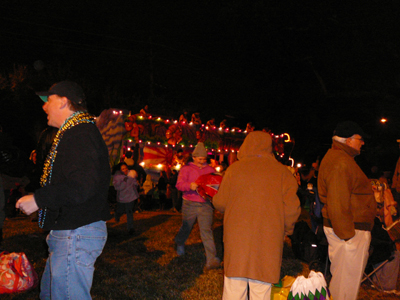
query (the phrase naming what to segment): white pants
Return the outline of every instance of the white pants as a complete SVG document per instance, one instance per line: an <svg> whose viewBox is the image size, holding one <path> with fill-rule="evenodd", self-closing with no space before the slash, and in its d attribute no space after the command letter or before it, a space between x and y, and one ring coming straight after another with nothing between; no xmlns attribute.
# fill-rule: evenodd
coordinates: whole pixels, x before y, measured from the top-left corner
<svg viewBox="0 0 400 300"><path fill-rule="evenodd" d="M248 300L248 291L249 289L250 300L270 300L271 296L271 290L272 284L265 282L259 281L241 277L230 277L224 276L224 283L223 300Z"/></svg>
<svg viewBox="0 0 400 300"><path fill-rule="evenodd" d="M332 228L324 226L324 231L329 244L328 252L331 265L330 269L332 276L329 287L333 299L344 300L356 300L358 295L361 279L368 260L369 254L368 252L371 240L371 233L368 231L355 230L355 236L347 241L340 239L334 232Z"/></svg>

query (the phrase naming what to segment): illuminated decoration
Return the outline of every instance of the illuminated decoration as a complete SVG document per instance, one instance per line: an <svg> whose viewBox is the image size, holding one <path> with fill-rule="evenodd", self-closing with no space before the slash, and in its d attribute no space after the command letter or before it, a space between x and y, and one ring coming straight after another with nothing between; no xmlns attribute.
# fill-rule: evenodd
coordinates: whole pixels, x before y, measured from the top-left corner
<svg viewBox="0 0 400 300"><path fill-rule="evenodd" d="M157 147L145 146L143 150L143 161L147 166L163 164L161 165L171 165L172 163L173 154L172 149L167 148L163 147Z"/></svg>
<svg viewBox="0 0 400 300"><path fill-rule="evenodd" d="M284 138L286 135L287 139L283 141L286 142L286 143L289 142L291 142L290 135L288 133L284 133L283 136Z"/></svg>
<svg viewBox="0 0 400 300"><path fill-rule="evenodd" d="M293 167L294 165L294 159L290 157L289 158L290 163L291 161L291 165L289 166Z"/></svg>
<svg viewBox="0 0 400 300"><path fill-rule="evenodd" d="M381 118L380 122L382 123L386 123L387 121L387 119L385 118Z"/></svg>
<svg viewBox="0 0 400 300"><path fill-rule="evenodd" d="M193 123L179 122L170 118L164 118L160 116L142 116L138 114L132 114L122 110L109 109L102 112L96 122L109 149L111 166L118 162L120 158L129 146L132 149L135 144L139 144L142 150L147 147L157 147L167 149L174 152L177 147L184 149L187 148L192 148L200 141L204 143L205 147L209 153L214 154L220 153L224 155L238 151L249 130L243 130L237 127L228 128L224 123L219 127L202 124L199 130ZM273 141L273 152L276 158L281 161L285 161L289 159L294 142L288 133L277 135L270 133Z"/></svg>
<svg viewBox="0 0 400 300"><path fill-rule="evenodd" d="M182 140L182 130L180 126L175 124L170 126L166 132L166 137L168 140L168 144L173 145L179 144Z"/></svg>

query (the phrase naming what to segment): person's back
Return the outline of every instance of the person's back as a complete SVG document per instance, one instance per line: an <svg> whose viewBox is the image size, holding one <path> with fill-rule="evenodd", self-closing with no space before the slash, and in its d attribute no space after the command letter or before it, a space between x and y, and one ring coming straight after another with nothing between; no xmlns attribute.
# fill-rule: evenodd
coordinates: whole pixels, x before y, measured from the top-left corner
<svg viewBox="0 0 400 300"><path fill-rule="evenodd" d="M235 295L233 285L240 285L239 281L231 281L230 278L241 277L244 286L249 279L258 281L268 285L279 281L284 235L292 234L295 223L300 213L300 203L296 195L297 184L295 179L287 168L281 164L273 157L271 137L266 133L257 131L249 134L239 151L238 160L227 168L218 192L213 199L213 203L216 209L224 213L224 246L225 250L224 259L225 280L224 297ZM250 286L250 293L255 293L256 287L253 291Z"/></svg>

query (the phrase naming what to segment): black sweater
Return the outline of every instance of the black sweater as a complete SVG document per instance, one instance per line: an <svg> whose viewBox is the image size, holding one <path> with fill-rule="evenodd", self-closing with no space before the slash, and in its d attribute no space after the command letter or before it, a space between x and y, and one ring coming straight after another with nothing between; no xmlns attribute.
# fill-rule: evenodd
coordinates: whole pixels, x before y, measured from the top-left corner
<svg viewBox="0 0 400 300"><path fill-rule="evenodd" d="M74 229L95 222L102 220L107 221L110 217L109 207L107 199L110 180L110 171L107 147L97 127L93 124L79 124L65 132L58 146L57 153L54 163L51 180L50 184L35 191L35 198L37 205L41 208L47 207L44 229L51 230L65 230Z"/></svg>

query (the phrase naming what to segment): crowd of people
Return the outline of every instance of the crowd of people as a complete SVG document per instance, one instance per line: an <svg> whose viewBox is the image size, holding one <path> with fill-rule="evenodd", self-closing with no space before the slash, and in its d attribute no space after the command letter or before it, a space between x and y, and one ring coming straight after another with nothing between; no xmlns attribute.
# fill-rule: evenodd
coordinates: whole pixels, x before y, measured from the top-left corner
<svg viewBox="0 0 400 300"><path fill-rule="evenodd" d="M208 155L203 143L199 142L190 155L184 157L182 151L177 151L176 158L182 166L180 170L167 168L158 173L157 180L140 166L132 151L125 152L119 164L110 170L107 147L95 124L95 118L87 112L84 91L75 82L63 81L54 85L42 95L44 101L43 108L48 117L48 125L56 129L43 131L40 147L32 152L23 176L15 177L4 174L0 177L0 234L6 215L11 218L20 211L28 215L49 233L47 239L49 254L41 282L40 299L62 299L66 296L75 299L89 299L95 263L107 240L107 221L113 218L118 223L123 213L127 215L127 232L131 235L135 233L133 213L145 210L171 210L182 215L182 224L175 237L177 256L187 255L184 248L194 224L198 223L206 258L205 269L224 268L224 282L223 299L266 299L270 299L272 286L279 281L285 236L292 236L302 208L309 211L312 231L322 233L327 240L331 278L329 288L334 299L356 299L362 278L373 249L378 253L377 241L384 233L377 233L376 228L389 227L396 223L400 188L400 158L392 178L377 177L374 185L353 159L358 155L368 136L358 124L348 121L339 123L333 133L331 147L322 159L318 157L305 167L297 169L283 165L274 157L272 136L266 131L254 131L254 126L249 122L247 135L239 151L238 160L222 171L222 182L217 193L211 201L197 192L199 177L217 172L208 162ZM385 230L390 247L390 255L394 257L386 267L393 275L388 278L384 269L376 273L386 292L395 293L400 260L399 247ZM212 227L215 209L224 214L223 227L224 250L223 257L217 257ZM191 120L196 126L201 124L200 114L194 113ZM180 118L181 122L189 120L186 111ZM110 202L115 202L114 215L110 209ZM148 112L147 106L139 113L145 116ZM213 126L216 120L209 120L208 125ZM66 256L64 249L71 249ZM79 260L69 258L75 255Z"/></svg>

